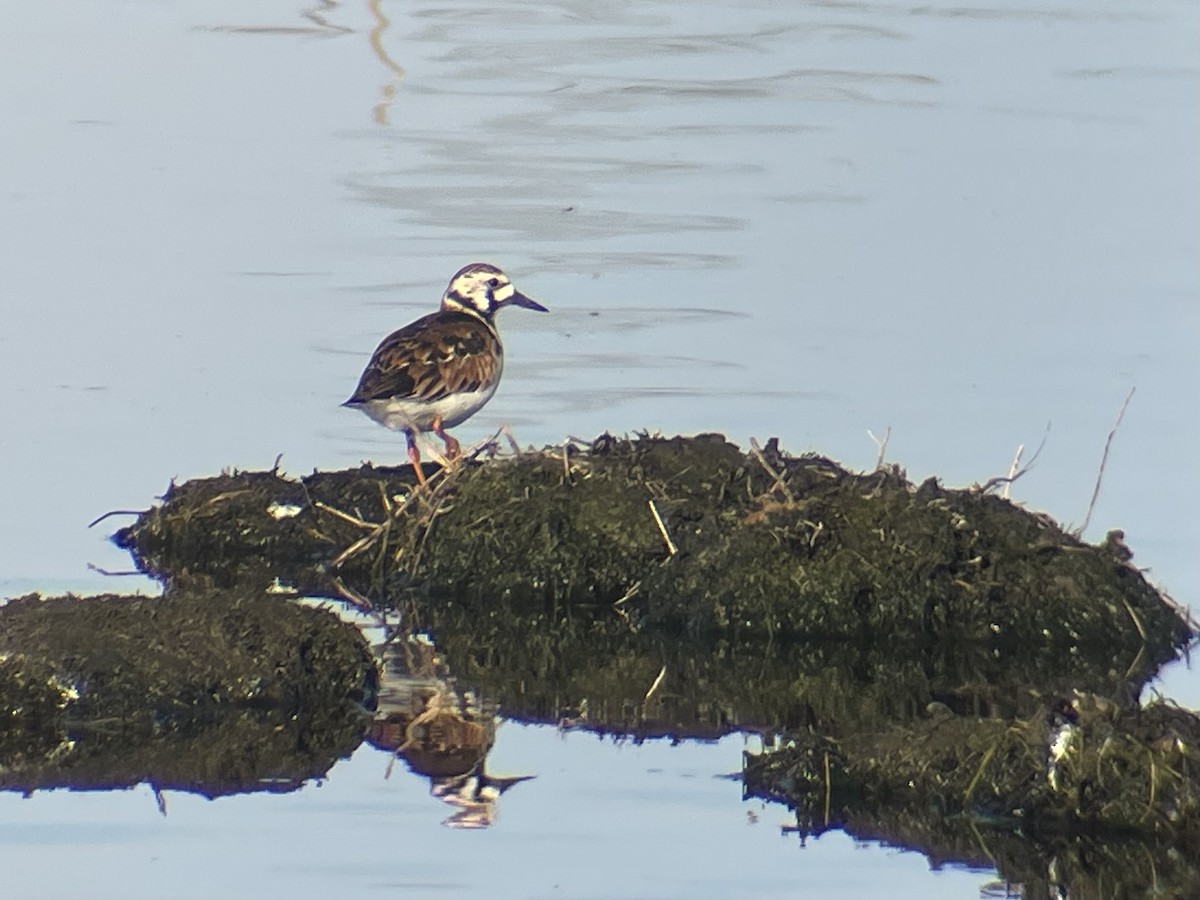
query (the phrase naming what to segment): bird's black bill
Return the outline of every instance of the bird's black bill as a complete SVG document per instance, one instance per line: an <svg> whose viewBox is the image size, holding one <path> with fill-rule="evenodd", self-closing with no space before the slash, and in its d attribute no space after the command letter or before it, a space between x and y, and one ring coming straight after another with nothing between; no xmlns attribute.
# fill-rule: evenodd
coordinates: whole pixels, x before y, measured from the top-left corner
<svg viewBox="0 0 1200 900"><path fill-rule="evenodd" d="M514 292L505 304L511 304L534 310L545 312L549 311L546 307L529 297L518 292Z"/></svg>

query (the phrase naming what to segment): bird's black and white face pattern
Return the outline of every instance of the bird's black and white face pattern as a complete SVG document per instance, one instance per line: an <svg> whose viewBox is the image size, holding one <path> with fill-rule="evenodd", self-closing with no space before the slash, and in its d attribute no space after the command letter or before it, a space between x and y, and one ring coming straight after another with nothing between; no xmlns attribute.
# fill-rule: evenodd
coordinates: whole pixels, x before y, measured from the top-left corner
<svg viewBox="0 0 1200 900"><path fill-rule="evenodd" d="M443 296L442 307L475 314L490 320L505 300L510 299L515 290L506 274L497 267L487 264L477 263L465 267L453 276Z"/></svg>
<svg viewBox="0 0 1200 900"><path fill-rule="evenodd" d="M511 304L546 312L545 307L517 291L505 273L497 267L486 263L474 263L463 268L453 276L442 298L442 309L447 310L456 310L477 316L490 323L498 310L503 306Z"/></svg>

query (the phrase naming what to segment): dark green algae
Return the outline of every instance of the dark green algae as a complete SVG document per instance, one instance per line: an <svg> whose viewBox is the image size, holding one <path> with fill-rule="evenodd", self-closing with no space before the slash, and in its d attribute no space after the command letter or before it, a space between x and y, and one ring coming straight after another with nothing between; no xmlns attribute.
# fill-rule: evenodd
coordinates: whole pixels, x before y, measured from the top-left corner
<svg viewBox="0 0 1200 900"><path fill-rule="evenodd" d="M308 594L357 597L401 610L407 628L431 634L460 682L498 700L505 717L631 737L713 738L736 730L786 736L775 751L746 760L746 791L793 806L802 835L832 827L924 849L933 858L990 860L1036 884L1036 844L1068 858L1079 842L1053 843L1066 831L1106 834L1089 853L1112 854L1136 838L1162 871L1195 839L1195 716L1175 720L1136 702L1144 683L1193 636L1187 622L1132 566L1118 541L1088 546L1048 519L980 489L951 490L932 480L915 486L896 468L856 474L821 456L788 457L772 442L757 456L707 434L694 438L599 439L588 448L560 447L428 473L432 487L414 494L410 467L371 467L291 479L276 471L227 474L177 485L115 539L165 585L167 597L134 607L152 622L149 604L184 599L225 621L219 588L264 599L261 624L250 628L167 629L184 648L232 633L253 636L290 603L260 596L274 582ZM236 773L216 791L311 776L363 737L361 644L339 666L296 666L295 654L248 656L286 680L333 676L328 694L271 694L272 702L250 702L236 689L210 690L220 679L183 677L178 709L165 691L148 691L149 713L133 701L114 718L178 738L151 763L130 749L120 779L186 784L196 769L177 769L207 732L215 738L197 768ZM7 655L13 702L32 711L25 750L2 744L11 786L57 783L62 757L75 762L120 730L61 693L62 686L85 683L5 629ZM1059 790L1046 790L1051 708L1093 694L1116 700L1113 717L1085 724L1083 749L1060 767ZM118 753L74 767L96 785L119 778L100 762ZM331 723L320 738L302 722L319 714ZM66 720L87 721L86 740L74 742ZM206 719L207 697L219 697L227 715ZM284 626L281 647L306 639ZM113 681L135 695L137 681Z"/></svg>
<svg viewBox="0 0 1200 900"><path fill-rule="evenodd" d="M157 598L118 596L42 598L34 594L0 605L0 707L6 718L0 730L0 789L28 791L47 787L110 788L148 782L161 788L178 787L212 796L239 791L292 788L323 772L358 745L370 717L364 713L375 677L375 662L359 631L325 610L283 602L256 592L206 592Z"/></svg>
<svg viewBox="0 0 1200 900"><path fill-rule="evenodd" d="M1170 826L1171 805L1154 804L1149 819L1126 803L1100 810L1045 791L1049 706L1095 692L1132 711L1145 682L1194 635L1185 619L1133 567L1119 542L1087 545L1050 520L981 489L948 489L932 479L915 486L896 467L856 474L819 455L790 457L770 442L760 455L744 453L718 435L620 440L605 435L587 448L561 447L456 467L415 493L409 467L359 469L290 479L277 472L232 473L177 485L115 539L173 592L215 585L289 585L300 593L355 597L401 610L407 627L432 634L461 678L499 700L506 717L626 735L712 738L738 729L790 735L789 743L746 764L747 790L796 807L801 831L816 833L837 823L867 833L907 816L913 829L951 839L955 816L999 821L998 842L1014 832L1013 811L1037 808L1044 833L1076 823L1165 841L1167 855L1192 839L1195 815L1183 793L1184 823ZM1123 782L1112 769L1098 770L1114 798L1143 797L1148 783L1165 792L1172 763L1130 720L1119 720L1126 732L1111 732L1104 764L1125 767ZM837 802L832 820L822 808L826 795Z"/></svg>
<svg viewBox="0 0 1200 900"><path fill-rule="evenodd" d="M1135 568L1106 545L1086 545L1050 520L983 490L945 488L933 479L915 486L895 467L860 475L818 455L790 457L771 441L758 459L716 435L619 440L605 434L585 450L554 448L459 467L414 499L408 467L318 473L294 481L275 472L230 474L171 486L163 501L114 537L145 570L171 584L287 583L300 592L338 596L333 576L379 607L447 603L518 618L612 617L615 602L626 621L639 628L673 635L982 642L993 648L1036 647L1051 653L1077 653L1100 647L1111 655L1164 661L1190 638L1189 626ZM387 523L370 547L339 560L378 523ZM268 510L290 505L296 514L276 519ZM650 509L651 500L663 522L664 535Z"/></svg>
<svg viewBox="0 0 1200 900"><path fill-rule="evenodd" d="M1007 879L1031 889L1042 883L1086 896L1192 898L1200 884L1200 720L1192 713L1164 703L1123 707L1093 695L1078 693L1057 707L1062 716L1043 714L1012 720L958 716L944 710L913 721L892 723L836 739L811 730L794 732L775 752L746 756L743 775L745 795L783 802L795 811L798 832L808 836L839 828L862 840L880 840L918 849L935 859L996 866ZM1065 725L1072 731L1064 740L1057 730Z"/></svg>

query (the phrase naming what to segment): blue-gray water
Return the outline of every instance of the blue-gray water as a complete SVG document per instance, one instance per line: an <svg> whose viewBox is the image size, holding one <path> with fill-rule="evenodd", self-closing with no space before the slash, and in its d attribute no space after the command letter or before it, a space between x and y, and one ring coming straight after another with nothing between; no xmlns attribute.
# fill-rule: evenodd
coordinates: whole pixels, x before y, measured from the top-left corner
<svg viewBox="0 0 1200 900"><path fill-rule="evenodd" d="M789 451L817 450L862 468L875 462L874 434L892 428L887 458L958 485L1006 473L1017 445L1047 445L1013 496L1070 523L1083 521L1107 433L1130 386L1138 390L1116 435L1088 537L1122 526L1141 566L1195 610L1200 582L1200 418L1199 171L1200 11L1192 1L951 4L486 3L482 4L64 2L14 6L0 30L0 312L0 593L153 589L89 571L128 564L87 521L106 510L146 506L171 480L282 461L290 472L403 459L402 441L340 407L379 337L435 305L449 274L475 258L498 262L553 315L502 315L509 364L499 394L459 435L472 442L508 422L522 442L538 445L609 430L722 431L738 442L777 435ZM448 809L369 747L299 794L208 801L171 794L164 819L147 787L117 794L0 796L0 865L15 896L140 896L978 897L990 872L930 872L924 858L827 836L803 849L777 832L786 811L741 802L739 785L713 776L738 770L742 743L631 747L509 724L501 728L492 768L540 776L505 797L496 827L471 834L439 827ZM1188 706L1200 706L1194 674L1175 669L1162 689Z"/></svg>

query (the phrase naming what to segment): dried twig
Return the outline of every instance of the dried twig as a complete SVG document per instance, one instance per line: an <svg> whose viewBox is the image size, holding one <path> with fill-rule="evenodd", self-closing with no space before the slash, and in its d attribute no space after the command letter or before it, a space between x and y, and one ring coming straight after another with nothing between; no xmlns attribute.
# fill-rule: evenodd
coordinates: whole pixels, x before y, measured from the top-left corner
<svg viewBox="0 0 1200 900"><path fill-rule="evenodd" d="M624 595L612 604L615 607L619 607L632 599L636 596L641 586L641 580L639 579L626 591Z"/></svg>
<svg viewBox="0 0 1200 900"><path fill-rule="evenodd" d="M1002 736L983 753L979 767L971 780L965 790L962 802L963 806L969 806L974 792L987 767L1004 737Z"/></svg>
<svg viewBox="0 0 1200 900"><path fill-rule="evenodd" d="M407 570L415 575L419 568L423 555L427 540L434 524L441 509L448 498L446 496L438 497L430 509L427 522L416 545L411 564Z"/></svg>
<svg viewBox="0 0 1200 900"><path fill-rule="evenodd" d="M643 703L647 703L650 699L663 683L668 669L664 663L658 675L645 695Z"/></svg>
<svg viewBox="0 0 1200 900"><path fill-rule="evenodd" d="M1200 633L1200 618L1192 614L1191 609L1174 599L1171 595L1160 589L1159 593L1166 605L1176 612L1184 621L1192 632Z"/></svg>
<svg viewBox="0 0 1200 900"><path fill-rule="evenodd" d="M355 606L369 612L375 612L374 606L370 600L362 594L344 583L340 577L335 576L330 580L336 592L345 600Z"/></svg>
<svg viewBox="0 0 1200 900"><path fill-rule="evenodd" d="M1024 451L1025 446L1023 443L1018 445L1017 449L1008 474L1008 480L1005 484L1002 495L1005 500L1010 499L1010 490L1012 482L1020 469L1020 461Z"/></svg>
<svg viewBox="0 0 1200 900"><path fill-rule="evenodd" d="M998 476L991 478L982 485L971 488L976 492L982 494L1001 484L1010 485L1034 468L1035 464L1047 442L1052 423L1048 421L1043 437L1034 453L1023 467L1014 473L1011 469L1009 476ZM1018 448L1017 456L1019 460L1024 444Z"/></svg>
<svg viewBox="0 0 1200 900"><path fill-rule="evenodd" d="M345 562L374 545L390 528L393 521L399 519L418 498L422 498L428 491L433 490L429 486L433 483L447 471L444 467L436 472L427 479L425 488L412 490L399 505L394 508L388 518L381 523L373 527L371 533L356 541L349 546L328 565L331 570L338 570Z"/></svg>
<svg viewBox="0 0 1200 900"><path fill-rule="evenodd" d="M830 820L831 792L831 783L829 753L827 749L823 755L823 763L825 788L824 795L824 825L828 827Z"/></svg>
<svg viewBox="0 0 1200 900"><path fill-rule="evenodd" d="M891 430L890 424L886 428L882 439L876 437L869 428L867 434L877 447L877 457L874 471L878 471L883 465L887 445L890 438Z"/></svg>
<svg viewBox="0 0 1200 900"><path fill-rule="evenodd" d="M322 510L356 527L366 530L373 530L380 527L380 523L368 522L360 518L344 512L321 501L313 501L313 507Z"/></svg>
<svg viewBox="0 0 1200 900"><path fill-rule="evenodd" d="M765 471L773 478L774 482L772 489L778 489L789 503L795 504L795 499L786 484L782 476L771 467L765 458L759 445L755 438L750 438L751 453Z"/></svg>
<svg viewBox="0 0 1200 900"><path fill-rule="evenodd" d="M473 461L479 457L479 455L486 452L489 459L494 458L498 449L497 439L505 432L505 428L501 427L490 437L477 444L465 453L463 457L464 461Z"/></svg>
<svg viewBox="0 0 1200 900"><path fill-rule="evenodd" d="M105 576L113 577L134 576L145 575L146 573L140 570L120 570L116 571L104 569L90 562L86 564L88 570L93 571Z"/></svg>
<svg viewBox="0 0 1200 900"><path fill-rule="evenodd" d="M391 523L391 518L379 526L370 534L354 542L342 551L329 565L330 570L337 570L347 561L370 547L378 540L382 533Z"/></svg>
<svg viewBox="0 0 1200 900"><path fill-rule="evenodd" d="M112 510L105 513L88 523L87 527L91 528L110 517L120 515L129 515L139 517L146 511L130 510Z"/></svg>
<svg viewBox="0 0 1200 900"><path fill-rule="evenodd" d="M623 606L635 597L639 592L641 585L641 580L638 580L628 588L624 595L612 604L613 610L625 623L632 631L636 632L637 628L636 624L629 612Z"/></svg>
<svg viewBox="0 0 1200 900"><path fill-rule="evenodd" d="M1122 601L1144 645L1148 641L1147 633L1138 615L1131 605L1122 597Z"/></svg>
<svg viewBox="0 0 1200 900"><path fill-rule="evenodd" d="M511 430L508 425L503 425L499 430L506 438L514 455L519 456L521 455L521 449Z"/></svg>
<svg viewBox="0 0 1200 900"><path fill-rule="evenodd" d="M1131 400L1137 388L1132 386L1121 407L1115 422L1107 436L1093 492L1082 524L1074 533L1076 537L1081 536L1088 526L1097 501L1112 441L1116 432L1119 428Z"/></svg>
<svg viewBox="0 0 1200 900"><path fill-rule="evenodd" d="M675 556L678 552L678 547L673 541L659 512L654 500L650 500L648 503L653 516L661 535L663 538L670 556Z"/></svg>

